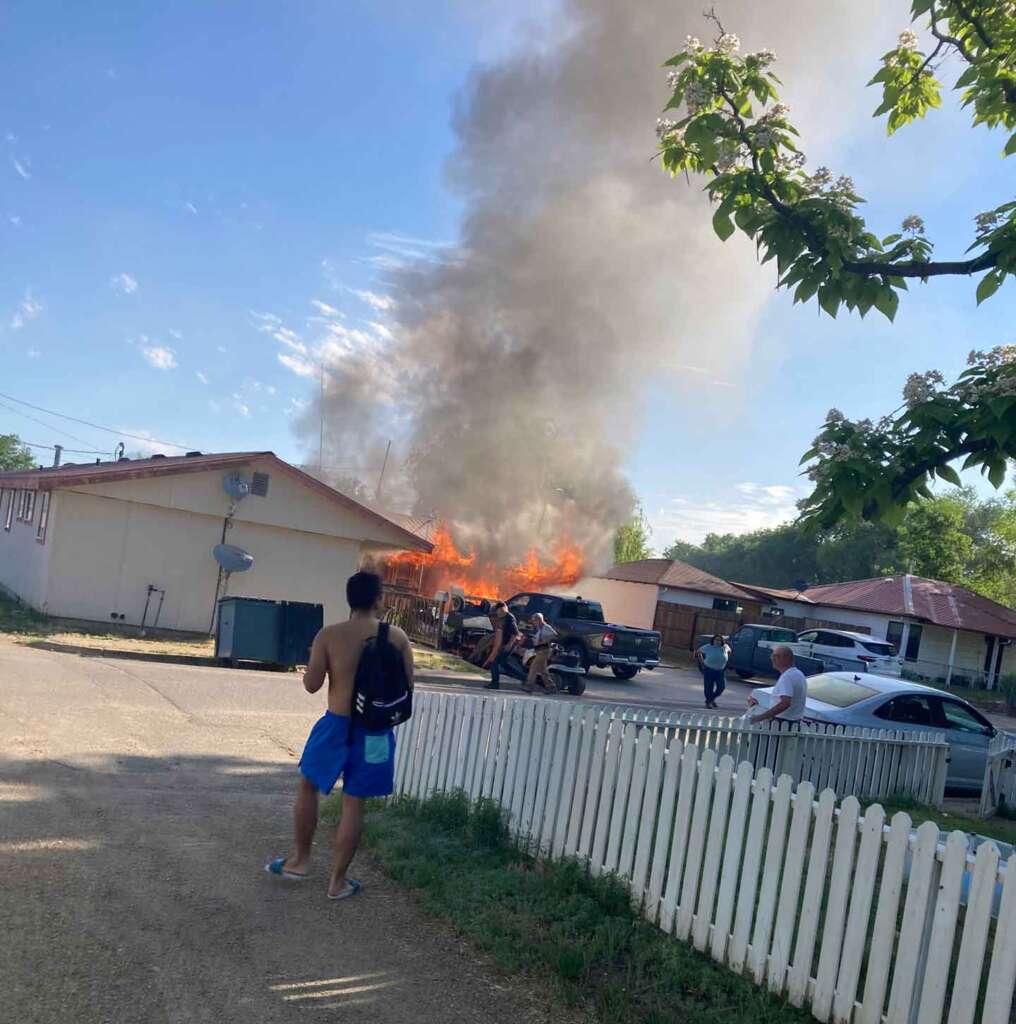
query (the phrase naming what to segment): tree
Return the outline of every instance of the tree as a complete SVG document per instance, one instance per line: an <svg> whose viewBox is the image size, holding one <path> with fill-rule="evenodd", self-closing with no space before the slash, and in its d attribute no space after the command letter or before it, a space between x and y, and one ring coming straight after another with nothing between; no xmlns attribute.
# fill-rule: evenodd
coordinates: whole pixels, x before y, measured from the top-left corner
<svg viewBox="0 0 1016 1024"><path fill-rule="evenodd" d="M652 551L649 546L649 538L651 534L651 530L640 505L636 505L635 511L631 519L617 528L614 541L614 557L615 563L631 562L646 559L652 557Z"/></svg>
<svg viewBox="0 0 1016 1024"><path fill-rule="evenodd" d="M962 585L965 581L965 571L972 558L974 541L964 531L964 518L962 506L954 500L940 499L910 506L897 534L897 550L901 568L908 573Z"/></svg>
<svg viewBox="0 0 1016 1024"><path fill-rule="evenodd" d="M0 435L0 471L22 470L33 469L36 465L36 461L29 448L25 446L17 435L13 434Z"/></svg>
<svg viewBox="0 0 1016 1024"><path fill-rule="evenodd" d="M879 239L856 211L861 200L851 179L821 167L809 175L787 107L779 102L772 50L741 55L739 41L710 13L720 33L710 48L689 36L685 48L667 62L672 96L665 110L685 110L683 119L657 121L662 166L673 175L703 174L708 178L707 191L716 205L712 226L723 241L739 230L755 241L764 263L776 259L780 287L794 288L794 303L816 300L821 310L834 317L841 306L864 315L873 307L892 320L909 278L925 282L937 276L982 274L975 295L980 304L1016 273L1016 200L976 215L971 258L936 262L920 216L908 214L897 231ZM834 410L805 461L813 461L808 473L818 486L804 506L805 519L814 527L828 527L848 516L900 519L908 502L931 494L927 485L934 474L956 483L952 462L966 456L966 465L980 465L996 488L1004 481L1007 460L1016 456L1016 350L1012 346L972 355L970 368L950 389L936 390L944 381L937 371L912 375L905 392L908 409L900 418L887 417L875 428L867 421L853 423ZM869 84L882 86L882 101L875 114L887 114L889 135L941 103L941 86L935 76L947 56L955 54L966 67L954 83L974 122L1009 133L1002 156L1016 154L1016 9L1010 0L911 0L912 18L922 21L936 44L925 54L914 31L904 31Z"/></svg>

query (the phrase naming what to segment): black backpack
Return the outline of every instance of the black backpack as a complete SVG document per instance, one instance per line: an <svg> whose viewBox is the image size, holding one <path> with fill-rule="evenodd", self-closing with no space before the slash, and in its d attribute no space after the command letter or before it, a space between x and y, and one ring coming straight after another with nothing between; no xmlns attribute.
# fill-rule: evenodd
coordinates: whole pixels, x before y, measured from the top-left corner
<svg viewBox="0 0 1016 1024"><path fill-rule="evenodd" d="M360 657L354 681L352 707L352 715L368 732L381 732L396 726L410 718L412 713L412 692L408 684L402 655L389 641L389 624L381 622L376 637L370 639Z"/></svg>

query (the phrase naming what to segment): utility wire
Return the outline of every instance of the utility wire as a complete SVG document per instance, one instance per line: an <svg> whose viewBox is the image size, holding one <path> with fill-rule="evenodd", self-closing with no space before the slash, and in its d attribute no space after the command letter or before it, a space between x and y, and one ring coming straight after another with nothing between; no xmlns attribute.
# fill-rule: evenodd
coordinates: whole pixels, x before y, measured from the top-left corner
<svg viewBox="0 0 1016 1024"><path fill-rule="evenodd" d="M60 446L62 452L69 454L108 455L112 454L93 449L89 450L82 450L70 449L64 446ZM19 438L18 442L22 445L32 448L52 450L55 450L56 446L29 442Z"/></svg>
<svg viewBox="0 0 1016 1024"><path fill-rule="evenodd" d="M62 429L56 427L29 414L13 408L0 401L0 407L14 414L30 420L45 427L49 430L70 438L81 443L89 444L93 443L86 439L81 438Z"/></svg>
<svg viewBox="0 0 1016 1024"><path fill-rule="evenodd" d="M27 407L31 409L117 435L151 443L153 442L186 451L192 450L193 446L180 444L142 435L137 435L124 431L100 425L95 423L40 407L6 394L0 393L0 397Z"/></svg>

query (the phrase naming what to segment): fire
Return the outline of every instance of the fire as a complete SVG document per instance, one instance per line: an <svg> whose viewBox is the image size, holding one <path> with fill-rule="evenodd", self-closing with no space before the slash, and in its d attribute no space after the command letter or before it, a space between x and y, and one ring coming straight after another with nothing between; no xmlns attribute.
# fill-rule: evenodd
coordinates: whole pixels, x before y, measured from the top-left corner
<svg viewBox="0 0 1016 1024"><path fill-rule="evenodd" d="M571 586L583 576L584 561L581 551L566 541L559 542L550 560L542 559L536 549L530 549L522 561L514 565L499 566L492 562L480 562L475 552L463 553L455 544L449 526L443 522L435 528L432 540L434 548L430 554L403 552L388 559L387 566L397 571L399 567L415 567L420 570L419 581L420 593L429 594L459 586L467 595L505 598L521 591L537 591L556 586Z"/></svg>

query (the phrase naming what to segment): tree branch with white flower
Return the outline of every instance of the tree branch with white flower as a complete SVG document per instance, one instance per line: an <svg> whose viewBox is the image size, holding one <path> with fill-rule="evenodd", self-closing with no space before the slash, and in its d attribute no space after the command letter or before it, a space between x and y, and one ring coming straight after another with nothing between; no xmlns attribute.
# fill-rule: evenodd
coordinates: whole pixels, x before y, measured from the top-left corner
<svg viewBox="0 0 1016 1024"><path fill-rule="evenodd" d="M719 32L711 47L690 36L683 50L666 62L672 96L665 110L684 111L682 118L658 120L659 151L664 168L672 174L702 174L708 178L707 190L716 204L712 226L723 241L739 229L756 242L764 263L776 259L780 287L794 288L794 302L816 299L823 310L834 317L841 305L864 315L873 307L892 320L907 279L984 273L977 288L978 303L993 294L1008 276L1016 276L1016 200L979 214L968 259L936 261L921 218L913 214L904 219L900 231L881 238L872 233L856 209L863 201L849 176L836 177L824 166L809 174L786 106L779 101L772 50L740 54L740 41L710 12ZM1016 154L1016 14L1010 0L912 0L913 19L924 19L937 44L929 54L922 53L916 33L906 30L869 84L881 84L884 98L875 115L887 114L889 135L941 104L941 86L935 77L942 56L954 51L968 66L955 83L965 105L973 108L973 123L1012 132L1002 155Z"/></svg>
<svg viewBox="0 0 1016 1024"><path fill-rule="evenodd" d="M1003 484L1009 460L1016 459L1016 345L1006 345L987 352L973 351L968 355L968 369L948 388L941 372L911 373L903 392L904 403L897 415L887 416L874 425L870 420L851 421L836 409L830 410L823 428L801 460L815 486L812 494L799 505L803 521L822 529L846 518L861 518L897 523L909 502L931 496L930 483L937 477L957 486L962 484L954 465L962 458L962 469L978 467L996 489Z"/></svg>

